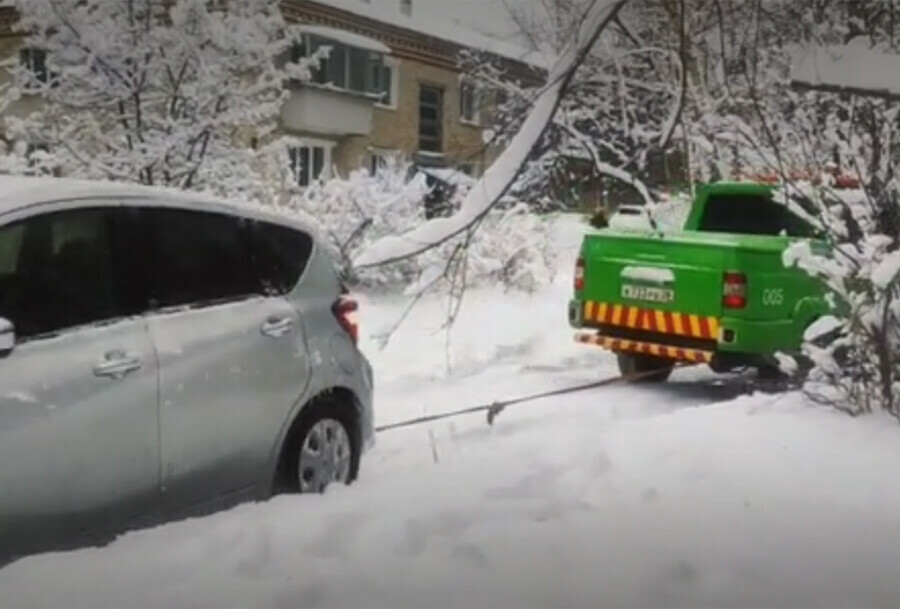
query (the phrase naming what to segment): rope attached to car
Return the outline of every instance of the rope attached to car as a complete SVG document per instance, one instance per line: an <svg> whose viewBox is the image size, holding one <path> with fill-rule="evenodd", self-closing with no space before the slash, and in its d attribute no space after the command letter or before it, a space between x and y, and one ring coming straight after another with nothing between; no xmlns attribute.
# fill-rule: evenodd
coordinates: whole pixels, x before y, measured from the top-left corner
<svg viewBox="0 0 900 609"><path fill-rule="evenodd" d="M497 401L490 403L438 414L421 416L413 419L377 426L374 431L380 432L403 428L474 413L486 412L487 423L492 426L496 417L508 407L541 399L586 391L623 382L637 381L660 373L659 369L620 375L585 384L547 391L507 400ZM680 362L674 367L681 368L696 366L695 362Z"/></svg>

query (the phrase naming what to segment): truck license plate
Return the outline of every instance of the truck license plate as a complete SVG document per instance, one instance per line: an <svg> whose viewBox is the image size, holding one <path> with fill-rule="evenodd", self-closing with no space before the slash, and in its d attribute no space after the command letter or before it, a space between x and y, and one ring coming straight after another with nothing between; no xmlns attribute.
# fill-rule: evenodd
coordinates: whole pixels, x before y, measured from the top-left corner
<svg viewBox="0 0 900 609"><path fill-rule="evenodd" d="M648 302L667 303L674 301L675 294L673 289L638 285L622 284L621 296L626 299L646 301Z"/></svg>

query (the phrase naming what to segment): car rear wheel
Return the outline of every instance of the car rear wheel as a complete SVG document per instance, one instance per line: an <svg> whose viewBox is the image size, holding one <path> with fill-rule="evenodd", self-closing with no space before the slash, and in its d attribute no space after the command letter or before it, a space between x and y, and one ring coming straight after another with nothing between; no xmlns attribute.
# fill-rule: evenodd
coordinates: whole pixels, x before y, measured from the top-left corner
<svg viewBox="0 0 900 609"><path fill-rule="evenodd" d="M349 406L329 400L312 402L302 413L290 434L282 453L281 465L276 473L275 494L288 493L323 493L331 484L351 484L356 477L359 463L359 443L354 431L354 421Z"/></svg>
<svg viewBox="0 0 900 609"><path fill-rule="evenodd" d="M672 360L641 354L619 353L617 355L619 369L622 375L647 374L638 378L627 381L634 383L658 383L665 382L670 376L674 369L675 364Z"/></svg>
<svg viewBox="0 0 900 609"><path fill-rule="evenodd" d="M301 493L322 492L332 483L349 483L353 456L352 445L349 434L343 423L337 419L324 417L314 422L306 432L300 445L297 457L297 482Z"/></svg>

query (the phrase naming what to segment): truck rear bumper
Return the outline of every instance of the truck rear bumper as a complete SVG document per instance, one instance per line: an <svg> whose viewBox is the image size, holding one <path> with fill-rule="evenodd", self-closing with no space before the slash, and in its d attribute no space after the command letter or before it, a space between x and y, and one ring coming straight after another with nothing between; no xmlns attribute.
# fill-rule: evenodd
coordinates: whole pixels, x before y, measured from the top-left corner
<svg viewBox="0 0 900 609"><path fill-rule="evenodd" d="M793 320L762 321L728 317L704 317L688 314L662 312L651 309L642 309L616 304L605 304L573 299L568 303L568 319L571 326L582 331L574 337L577 342L596 346L616 352L638 353L682 361L709 363L714 369L721 370L772 363L776 352L782 351L790 353L797 350L799 343L798 333Z"/></svg>
<svg viewBox="0 0 900 609"><path fill-rule="evenodd" d="M715 351L671 346L663 344L611 337L592 332L580 332L575 335L576 342L592 345L618 352L635 353L679 361L710 364L715 356Z"/></svg>

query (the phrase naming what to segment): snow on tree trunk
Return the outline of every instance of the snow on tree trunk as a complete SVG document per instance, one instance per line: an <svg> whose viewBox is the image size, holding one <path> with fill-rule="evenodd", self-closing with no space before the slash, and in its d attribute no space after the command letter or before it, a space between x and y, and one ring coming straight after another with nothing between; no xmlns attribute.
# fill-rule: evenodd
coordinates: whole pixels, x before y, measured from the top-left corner
<svg viewBox="0 0 900 609"><path fill-rule="evenodd" d="M401 235L388 236L374 243L353 260L356 267L365 267L390 263L423 253L461 234L479 222L506 193L517 177L557 111L575 72L593 46L597 38L628 0L592 0L576 36L557 60L550 71L546 86L536 98L528 116L509 144L469 191L458 212L449 217L432 219Z"/></svg>

